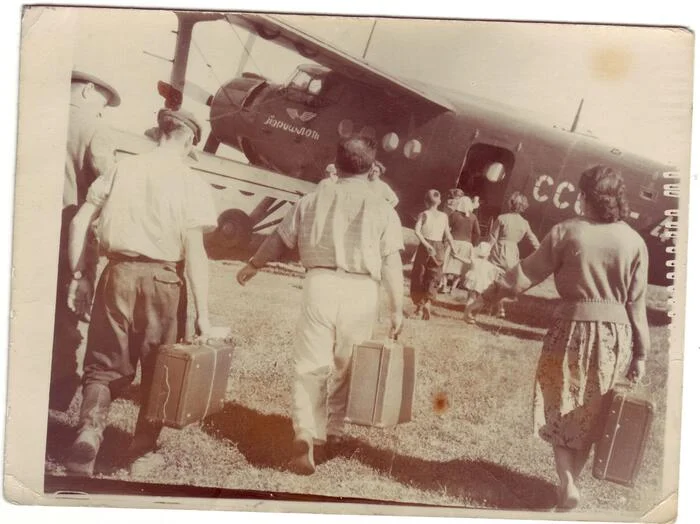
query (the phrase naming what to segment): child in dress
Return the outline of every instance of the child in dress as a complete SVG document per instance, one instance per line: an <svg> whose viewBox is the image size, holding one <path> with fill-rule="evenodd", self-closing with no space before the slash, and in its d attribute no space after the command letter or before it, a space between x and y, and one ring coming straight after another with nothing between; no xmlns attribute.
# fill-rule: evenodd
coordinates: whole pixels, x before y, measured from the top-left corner
<svg viewBox="0 0 700 524"><path fill-rule="evenodd" d="M491 251L491 244L487 242L481 242L477 248L473 251L471 265L464 278L464 288L468 291L467 302L465 306L464 319L467 323L475 323L474 313L484 305L482 294L503 272L499 267L487 260Z"/></svg>

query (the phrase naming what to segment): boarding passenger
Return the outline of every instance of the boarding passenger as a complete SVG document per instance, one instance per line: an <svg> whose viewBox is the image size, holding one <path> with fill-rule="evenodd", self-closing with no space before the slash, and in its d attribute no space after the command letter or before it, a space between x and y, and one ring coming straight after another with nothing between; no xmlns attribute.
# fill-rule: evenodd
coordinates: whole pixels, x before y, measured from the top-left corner
<svg viewBox="0 0 700 524"><path fill-rule="evenodd" d="M516 191L508 198L508 212L498 216L491 228L490 235L490 241L493 247L488 261L498 266L504 273L520 262L520 255L518 245L525 237L535 250L539 247L539 242L536 236L532 231L529 223L522 215L528 207L528 198L523 194ZM500 318L506 318L502 300L496 304L496 315Z"/></svg>
<svg viewBox="0 0 700 524"><path fill-rule="evenodd" d="M556 468L560 481L558 506L565 510L577 506L580 497L577 482L605 416L604 399L616 383L625 377L633 382L639 381L645 373L645 359L650 347L645 298L647 289L648 255L644 240L623 220L630 214L624 183L619 171L599 165L584 171L579 182L584 214L554 226L538 250L497 281L500 292L486 292L491 300L509 290L519 294L553 274L557 290L562 299L545 338L535 377L534 414L535 431L553 446Z"/></svg>
<svg viewBox="0 0 700 524"><path fill-rule="evenodd" d="M126 456L134 461L155 449L161 427L149 422L144 414L153 375L157 347L174 343L185 334L179 316L183 299L184 265L194 298L197 331L206 337L210 330L208 311L208 262L203 245L203 233L216 227L217 221L210 189L183 161L201 137L201 127L190 113L164 109L157 114L160 134L158 147L147 153L123 159L117 166L112 177L103 177L91 185L85 202L72 222L70 234L70 264L73 271L82 270L85 237L90 223L98 216L97 237L109 261L102 273L98 285L89 328L83 378L83 400L80 411L79 433L71 449L66 468L70 474L92 475L95 460L101 444L111 401L135 379L137 362L141 363L141 404L133 440Z"/></svg>
<svg viewBox="0 0 700 524"><path fill-rule="evenodd" d="M419 214L414 230L420 243L417 249L411 274L410 287L410 294L416 308L415 315L421 315L423 320L429 320L431 315L431 302L435 300L442 275L442 268L445 258L445 241L453 252L456 252L449 226L447 214L437 209L441 202L439 190L431 189L426 194L424 198L426 209Z"/></svg>
<svg viewBox="0 0 700 524"><path fill-rule="evenodd" d="M478 222L473 212L473 203L469 197L465 196L457 199L453 210L448 216L448 222L456 251L448 250L446 255L441 286L441 291L452 293L464 277L469 268L474 246L478 246L480 239L480 230Z"/></svg>
<svg viewBox="0 0 700 524"><path fill-rule="evenodd" d="M385 174L386 170L385 166L379 161L376 160L369 174L369 178L370 186L384 198L388 202L391 207L395 208L399 202L399 198L389 185L380 178Z"/></svg>
<svg viewBox="0 0 700 524"><path fill-rule="evenodd" d="M301 198L279 226L237 275L238 282L243 286L269 261L277 259L285 249L298 247L301 262L307 270L304 282L303 298L294 353L294 374L292 418L295 436L290 469L299 474L310 474L315 471L314 442L326 443L326 450L330 456L341 446L349 382L349 366L353 345L370 339L377 316L379 285L384 282L388 292L392 333L397 336L402 324L403 277L400 251L403 247L402 230L398 215L370 186L367 176L375 160L376 144L367 137L350 137L339 142L335 163L338 176L338 183L325 185Z"/></svg>
<svg viewBox="0 0 700 524"><path fill-rule="evenodd" d="M67 148L64 171L63 198L59 252L52 362L49 401L50 408L64 410L68 408L80 382L77 372L77 350L83 340L78 328L78 321L88 321L97 269L97 247L93 235L89 239L83 271L71 274L68 260L68 231L71 220L84 201L89 187L96 178L109 173L115 163L114 148L108 133L101 122L101 116L106 107L117 107L120 103L120 97L115 89L98 77L74 70L71 77L71 88ZM69 288L73 294L77 294L78 311L74 313L66 307Z"/></svg>

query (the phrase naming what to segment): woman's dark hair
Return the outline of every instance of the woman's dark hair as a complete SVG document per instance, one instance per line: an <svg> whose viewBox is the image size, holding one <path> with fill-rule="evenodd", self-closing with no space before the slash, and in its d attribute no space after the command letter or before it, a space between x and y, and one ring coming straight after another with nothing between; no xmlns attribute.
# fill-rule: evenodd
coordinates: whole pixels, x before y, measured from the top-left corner
<svg viewBox="0 0 700 524"><path fill-rule="evenodd" d="M509 198L508 201L508 209L512 212L521 214L528 208L529 204L527 197L523 193L515 191Z"/></svg>
<svg viewBox="0 0 700 524"><path fill-rule="evenodd" d="M621 173L610 167L602 165L597 165L583 172L579 181L579 187L585 198L585 204L599 221L610 223L627 218L629 214L629 205L626 195L626 188Z"/></svg>
<svg viewBox="0 0 700 524"><path fill-rule="evenodd" d="M375 160L376 154L376 142L371 138L363 136L353 136L340 141L337 148L335 164L340 171L350 174L359 174L367 172L372 166Z"/></svg>

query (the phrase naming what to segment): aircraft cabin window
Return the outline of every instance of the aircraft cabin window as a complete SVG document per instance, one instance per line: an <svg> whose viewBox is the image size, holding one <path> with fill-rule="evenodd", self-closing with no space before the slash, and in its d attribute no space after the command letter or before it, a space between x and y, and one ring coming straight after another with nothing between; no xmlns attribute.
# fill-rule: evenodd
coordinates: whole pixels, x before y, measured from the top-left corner
<svg viewBox="0 0 700 524"><path fill-rule="evenodd" d="M652 190L644 189L643 188L640 192L640 196L644 199L652 201L656 199L656 192Z"/></svg>
<svg viewBox="0 0 700 524"><path fill-rule="evenodd" d="M348 119L344 119L339 123L338 128L338 133L341 137L346 138L350 137L352 135L354 128L353 122Z"/></svg>
<svg viewBox="0 0 700 524"><path fill-rule="evenodd" d="M383 149L387 152L391 152L395 151L398 147L399 143L399 137L396 133L392 132L385 135L382 140L382 145Z"/></svg>
<svg viewBox="0 0 700 524"><path fill-rule="evenodd" d="M491 183L495 183L499 182L505 178L506 174L505 167L502 163L498 162L494 162L488 165L484 173L485 178Z"/></svg>
<svg viewBox="0 0 700 524"><path fill-rule="evenodd" d="M422 145L420 141L415 139L411 139L405 144L403 152L405 157L411 160L415 159L421 153L422 149Z"/></svg>

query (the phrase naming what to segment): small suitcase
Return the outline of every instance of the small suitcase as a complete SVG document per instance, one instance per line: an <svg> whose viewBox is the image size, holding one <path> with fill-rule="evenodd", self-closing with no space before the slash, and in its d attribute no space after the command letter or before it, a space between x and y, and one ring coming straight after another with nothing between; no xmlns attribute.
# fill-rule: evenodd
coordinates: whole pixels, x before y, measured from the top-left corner
<svg viewBox="0 0 700 524"><path fill-rule="evenodd" d="M411 420L416 376L415 352L413 348L406 347L394 341L368 341L354 346L352 355L350 382L346 414L346 421L351 423L386 428Z"/></svg>
<svg viewBox="0 0 700 524"><path fill-rule="evenodd" d="M216 340L201 344L177 344L162 346L157 355L152 385L147 406L146 416L150 421L180 429L217 412L223 408L227 383L232 361L234 347L232 343Z"/></svg>
<svg viewBox="0 0 700 524"><path fill-rule="evenodd" d="M629 387L622 387L613 390L608 413L601 438L596 445L593 468L593 476L598 479L611 481L629 487L633 486L640 467L653 418L654 407L650 402L631 393Z"/></svg>

